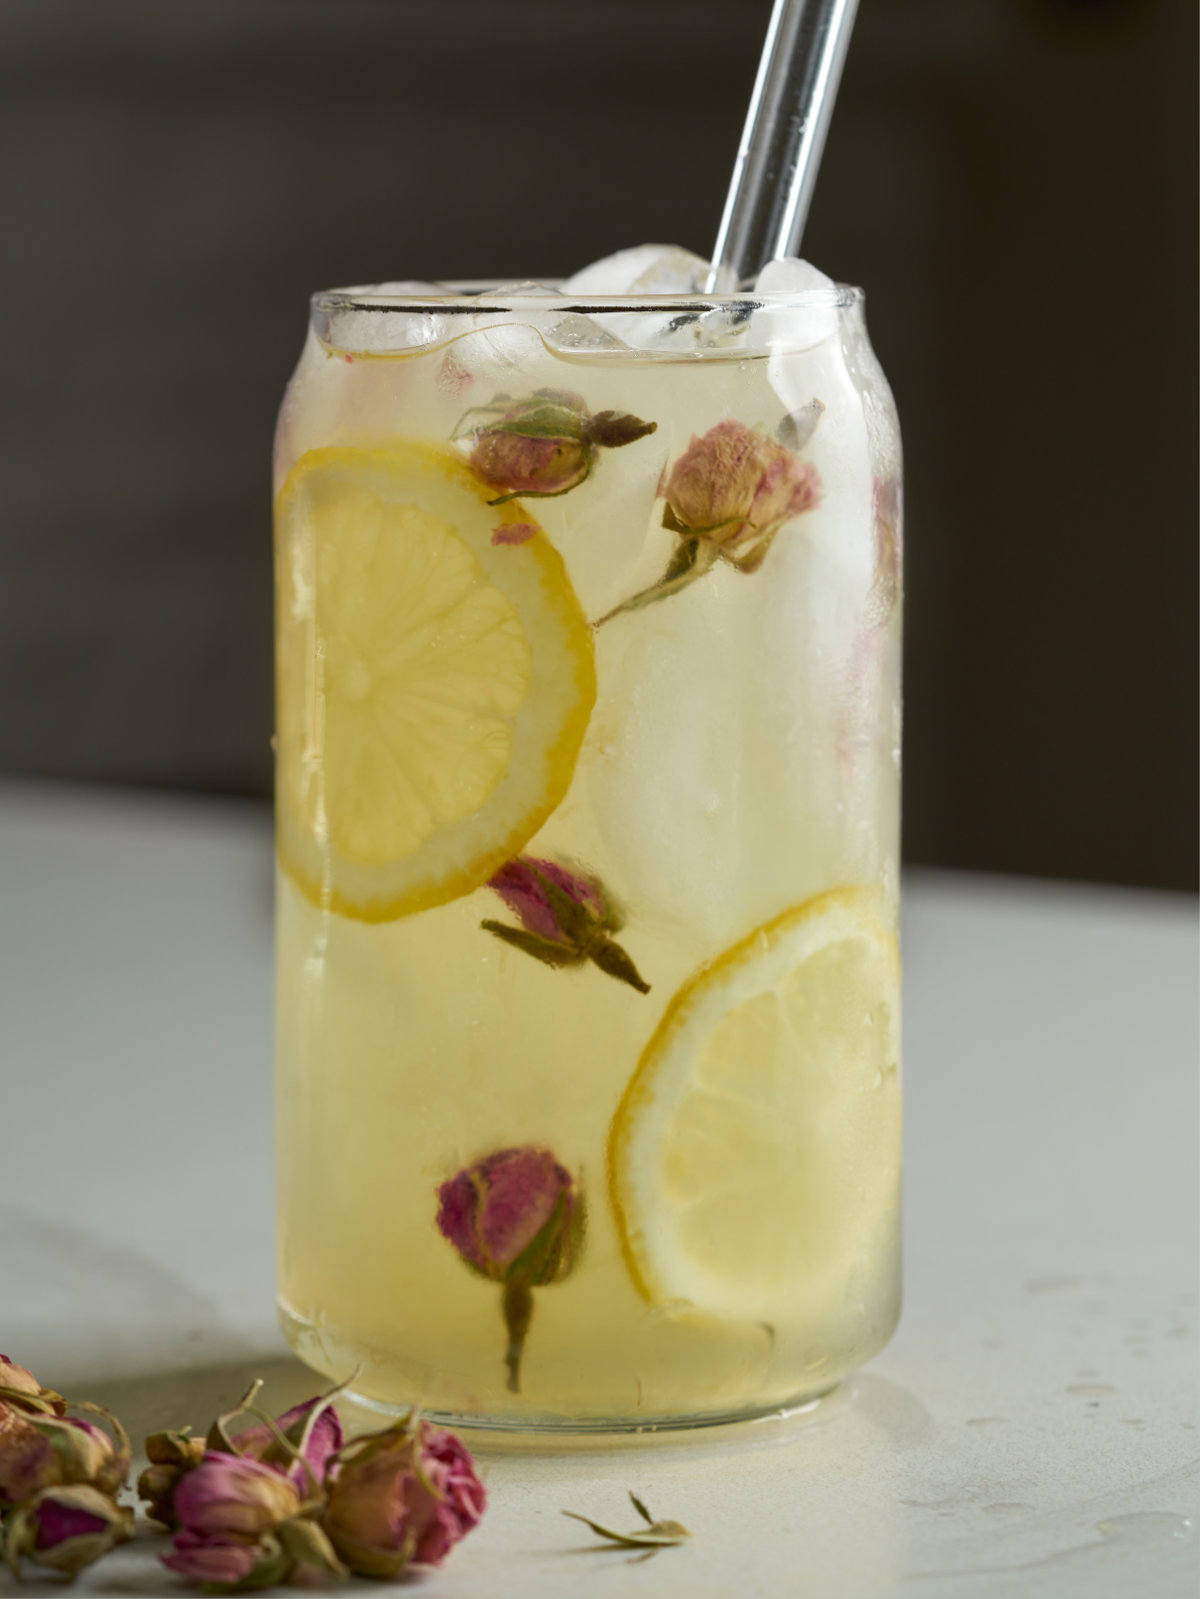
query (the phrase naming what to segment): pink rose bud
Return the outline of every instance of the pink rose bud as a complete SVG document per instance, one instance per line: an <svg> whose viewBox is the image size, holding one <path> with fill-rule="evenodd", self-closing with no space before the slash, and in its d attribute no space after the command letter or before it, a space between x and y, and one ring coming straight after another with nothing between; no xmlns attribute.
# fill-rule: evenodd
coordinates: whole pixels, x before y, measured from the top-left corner
<svg viewBox="0 0 1200 1599"><path fill-rule="evenodd" d="M440 1566L456 1543L478 1524L486 1506L486 1494L469 1453L456 1436L421 1420L413 1426L405 1422L358 1440L344 1455L332 1482L323 1522L335 1551L353 1572L376 1578L395 1578L409 1565Z"/></svg>
<svg viewBox="0 0 1200 1599"><path fill-rule="evenodd" d="M61 1395L50 1389L44 1388L28 1369L0 1353L0 1402L12 1403L26 1409L51 1411L60 1415L64 1414L67 1407Z"/></svg>
<svg viewBox="0 0 1200 1599"><path fill-rule="evenodd" d="M704 535L726 551L776 529L782 522L815 507L820 498L820 480L815 468L767 435L731 419L718 424L701 437L693 437L687 450L677 461L667 481L665 496L675 530Z"/></svg>
<svg viewBox="0 0 1200 1599"><path fill-rule="evenodd" d="M129 1471L131 1456L128 1440L118 1425L119 1439L117 1444L100 1428L88 1422L41 1412L23 1413L10 1406L0 1404L0 1503L13 1503L37 1491L59 1485L90 1484L105 1494L114 1494L123 1486Z"/></svg>
<svg viewBox="0 0 1200 1599"><path fill-rule="evenodd" d="M437 1226L471 1270L503 1286L502 1307L508 1338L505 1360L510 1391L519 1393L520 1363L533 1312L532 1289L561 1281L572 1271L581 1248L585 1221L584 1204L570 1175L548 1150L529 1147L500 1150L464 1169L439 1187Z"/></svg>
<svg viewBox="0 0 1200 1599"><path fill-rule="evenodd" d="M184 1432L166 1431L149 1435L145 1441L145 1450L150 1463L137 1480L137 1493L146 1504L146 1515L171 1530L179 1525L174 1509L174 1491L182 1477L200 1463L205 1453L205 1442Z"/></svg>
<svg viewBox="0 0 1200 1599"><path fill-rule="evenodd" d="M621 927L620 915L596 878L571 871L550 860L521 856L507 863L491 878L489 885L523 924L519 930L490 919L482 921L482 927L507 943L553 967L574 966L588 961L642 993L651 991L630 958L610 935Z"/></svg>
<svg viewBox="0 0 1200 1599"><path fill-rule="evenodd" d="M515 401L507 396L497 396L491 405L473 408L465 414L453 437L474 439L470 463L485 482L503 491L488 503L500 504L517 497L552 497L567 493L590 475L598 448L619 448L655 431L657 424L610 410L591 415L582 396L566 391L539 389L531 398Z"/></svg>
<svg viewBox="0 0 1200 1599"><path fill-rule="evenodd" d="M47 1487L9 1513L3 1525L2 1539L4 1554L14 1574L19 1576L21 1559L60 1572L70 1578L131 1535L132 1512L117 1505L111 1497L88 1484Z"/></svg>
<svg viewBox="0 0 1200 1599"><path fill-rule="evenodd" d="M621 613L637 610L683 591L723 560L745 575L759 570L777 533L787 521L818 506L823 488L816 468L766 433L729 418L693 438L659 489L667 501L662 523L681 537L661 579L606 612L594 625L600 626Z"/></svg>
<svg viewBox="0 0 1200 1599"><path fill-rule="evenodd" d="M254 1540L301 1511L301 1497L293 1483L281 1471L260 1461L208 1449L199 1465L184 1475L175 1488L173 1510L182 1531L202 1538Z"/></svg>

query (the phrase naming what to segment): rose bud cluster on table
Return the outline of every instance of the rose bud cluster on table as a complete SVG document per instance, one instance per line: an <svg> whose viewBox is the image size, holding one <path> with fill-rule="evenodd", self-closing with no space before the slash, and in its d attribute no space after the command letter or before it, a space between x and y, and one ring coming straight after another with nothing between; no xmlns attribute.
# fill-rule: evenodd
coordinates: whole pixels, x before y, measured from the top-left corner
<svg viewBox="0 0 1200 1599"><path fill-rule="evenodd" d="M482 1517L487 1497L470 1455L458 1438L412 1413L386 1428L346 1441L331 1395L311 1399L274 1418L256 1407L257 1382L234 1410L216 1418L203 1441L187 1430L155 1432L144 1443L149 1463L136 1484L148 1516L171 1534L172 1550L160 1558L169 1571L211 1593L246 1591L283 1583L309 1587L353 1574L394 1578L411 1566L438 1566ZM26 1562L72 1577L132 1535L133 1511L117 1502L130 1473L132 1454L128 1437L116 1418L96 1405L70 1402L40 1384L28 1369L0 1355L0 1549L17 1577ZM104 1419L106 1428L67 1414L77 1410ZM234 1432L239 1416L255 1423Z"/></svg>

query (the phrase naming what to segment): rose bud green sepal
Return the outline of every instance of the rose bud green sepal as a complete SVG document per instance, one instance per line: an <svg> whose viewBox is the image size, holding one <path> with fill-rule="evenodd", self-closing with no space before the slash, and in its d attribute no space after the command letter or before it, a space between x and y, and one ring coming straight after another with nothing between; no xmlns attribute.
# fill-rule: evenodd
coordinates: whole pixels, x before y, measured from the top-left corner
<svg viewBox="0 0 1200 1599"><path fill-rule="evenodd" d="M520 1392L520 1366L533 1314L532 1290L561 1281L573 1270L582 1246L585 1224L583 1197L569 1172L545 1149L526 1147L500 1150L465 1168L439 1187L437 1226L471 1270L502 1286L502 1311L507 1334L505 1358L508 1391Z"/></svg>
<svg viewBox="0 0 1200 1599"><path fill-rule="evenodd" d="M339 1558L326 1531L318 1522L307 1517L300 1517L281 1524L275 1535L290 1563L290 1580L293 1585L307 1587L317 1586L327 1580L337 1580L349 1575L349 1570Z"/></svg>
<svg viewBox="0 0 1200 1599"><path fill-rule="evenodd" d="M575 872L550 860L520 855L503 866L488 883L523 924L518 929L488 918L480 926L505 942L552 967L577 966L589 961L607 974L620 980L644 994L651 991L631 959L611 935L623 925L618 909L596 877Z"/></svg>
<svg viewBox="0 0 1200 1599"><path fill-rule="evenodd" d="M583 397L568 391L541 389L522 401L499 395L490 405L470 409L460 421L454 439L473 439L469 462L484 482L501 491L489 503L495 505L520 497L557 497L579 486L592 472L598 448L620 448L654 432L658 424L610 409L591 415Z"/></svg>
<svg viewBox="0 0 1200 1599"><path fill-rule="evenodd" d="M147 1516L170 1530L179 1525L174 1506L175 1488L183 1476L200 1464L206 1449L204 1440L179 1431L164 1431L149 1435L145 1441L146 1454L150 1463L137 1479L137 1493L145 1504Z"/></svg>
<svg viewBox="0 0 1200 1599"><path fill-rule="evenodd" d="M486 1507L486 1493L469 1452L456 1436L425 1421L402 1421L387 1429L355 1440L344 1452L332 1475L323 1524L334 1550L347 1567L358 1574L386 1580L398 1576L410 1565L439 1567L456 1544L479 1523Z"/></svg>
<svg viewBox="0 0 1200 1599"><path fill-rule="evenodd" d="M21 1560L56 1571L70 1579L131 1535L133 1512L116 1504L112 1497L89 1484L68 1484L45 1488L10 1512L3 1523L3 1552L14 1575L19 1577Z"/></svg>

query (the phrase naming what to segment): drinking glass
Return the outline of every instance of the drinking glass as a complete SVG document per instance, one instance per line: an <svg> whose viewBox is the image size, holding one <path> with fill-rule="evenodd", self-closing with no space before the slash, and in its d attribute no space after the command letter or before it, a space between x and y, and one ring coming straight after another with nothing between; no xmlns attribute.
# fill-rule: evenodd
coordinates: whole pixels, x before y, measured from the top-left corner
<svg viewBox="0 0 1200 1599"><path fill-rule="evenodd" d="M884 1345L898 1318L901 1113L897 937L901 511L899 434L889 388L868 343L860 291L576 299L550 289L381 287L317 294L307 341L280 414L276 445L279 1238L282 1321L301 1358L382 1409L410 1406L457 1425L586 1432L695 1426L784 1410L819 1396Z"/></svg>

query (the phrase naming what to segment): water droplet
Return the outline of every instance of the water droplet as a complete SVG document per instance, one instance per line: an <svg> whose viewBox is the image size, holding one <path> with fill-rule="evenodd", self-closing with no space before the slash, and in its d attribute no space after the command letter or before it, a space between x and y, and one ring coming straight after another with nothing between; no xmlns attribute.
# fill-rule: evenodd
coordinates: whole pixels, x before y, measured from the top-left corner
<svg viewBox="0 0 1200 1599"><path fill-rule="evenodd" d="M1193 1523L1190 1517L1169 1512L1136 1512L1109 1518L1095 1525L1105 1538L1121 1543L1156 1544L1174 1540L1189 1541Z"/></svg>

